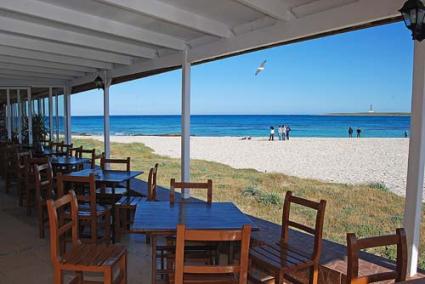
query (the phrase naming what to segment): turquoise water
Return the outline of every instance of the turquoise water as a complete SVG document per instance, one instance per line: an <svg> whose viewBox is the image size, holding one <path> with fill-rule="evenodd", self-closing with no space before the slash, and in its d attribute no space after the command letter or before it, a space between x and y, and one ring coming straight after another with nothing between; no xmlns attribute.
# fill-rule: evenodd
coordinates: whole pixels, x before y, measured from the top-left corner
<svg viewBox="0 0 425 284"><path fill-rule="evenodd" d="M403 137L405 131L409 131L410 123L410 117L392 116L333 116L311 115L193 115L191 119L191 134L197 136L241 136L264 137L268 136L270 126L277 127L282 124L288 125L292 128L291 136L296 137L346 137L349 125L354 129L361 128L363 137ZM180 133L180 116L111 116L111 135L174 135ZM103 116L73 116L72 121L72 134L99 135L103 133Z"/></svg>

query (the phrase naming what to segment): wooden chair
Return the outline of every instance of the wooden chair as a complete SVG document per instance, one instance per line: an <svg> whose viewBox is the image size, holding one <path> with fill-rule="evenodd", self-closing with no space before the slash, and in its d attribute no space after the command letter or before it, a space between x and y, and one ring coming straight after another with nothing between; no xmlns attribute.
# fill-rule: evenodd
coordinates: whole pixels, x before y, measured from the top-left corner
<svg viewBox="0 0 425 284"><path fill-rule="evenodd" d="M85 228L89 230L88 234L85 230L83 233L83 237L87 242L96 243L103 242L110 243L111 210L110 207L97 204L96 199L96 182L94 174L92 174L88 177L82 177L64 176L60 173L57 174L57 192L59 197L63 196L65 188L64 184L70 185L77 193L77 197L79 204L78 217L79 221ZM103 236L100 234L99 229L103 229Z"/></svg>
<svg viewBox="0 0 425 284"><path fill-rule="evenodd" d="M116 202L114 208L115 212L115 225L114 229L115 241L119 241L122 234L127 232L130 227L138 202L139 203L145 200L143 197L137 196L122 196L118 202ZM149 173L148 182L148 196L147 201L156 201L157 176L158 164L156 163L154 167L150 169Z"/></svg>
<svg viewBox="0 0 425 284"><path fill-rule="evenodd" d="M53 176L53 171L51 166L49 162L39 165L34 163L33 168L35 179L35 186L36 190L35 197L35 204L37 212L39 232L39 237L44 239L45 235L45 227L49 220L48 218L46 200L54 199Z"/></svg>
<svg viewBox="0 0 425 284"><path fill-rule="evenodd" d="M101 159L102 155L96 155L96 149L90 149L92 150L86 149L82 149L81 152L81 158L87 157L86 158L90 159L89 166L91 169L95 169L96 165L96 161L97 159Z"/></svg>
<svg viewBox="0 0 425 284"><path fill-rule="evenodd" d="M157 195L156 190L157 192L157 179L158 163L156 163L153 168L150 169L148 179L148 198L147 196L148 201L156 201Z"/></svg>
<svg viewBox="0 0 425 284"><path fill-rule="evenodd" d="M35 205L36 207L36 189L35 178L34 165L39 165L49 163L49 161L47 157L43 157L39 158L32 158L26 159L25 168L25 185L24 204L28 216L31 215L31 210Z"/></svg>
<svg viewBox="0 0 425 284"><path fill-rule="evenodd" d="M117 283L123 284L127 283L127 252L125 247L116 245L108 245L84 244L79 239L79 234L78 205L77 198L74 192L70 191L69 193L56 201L50 200L47 201L50 229L50 241L51 259L54 270L54 284L62 284L64 279L63 271L74 271L75 275L70 283L104 283L108 284ZM59 249L62 237L68 233L71 233L72 239L71 248L62 255ZM96 272L103 273L103 282L85 282L83 272ZM66 207L70 207L70 219L66 224L58 216L63 212ZM119 269L118 275L115 278L113 275L115 268Z"/></svg>
<svg viewBox="0 0 425 284"><path fill-rule="evenodd" d="M347 233L347 260L348 264L346 284L364 284L394 279L397 282L405 281L407 272L407 251L406 234L404 229L401 228L396 230L396 234L383 236L366 238L362 239L357 239L356 235L352 233ZM362 249L386 246L397 245L397 255L396 270L394 271L377 273L364 276L359 276L359 253Z"/></svg>
<svg viewBox="0 0 425 284"><path fill-rule="evenodd" d="M32 153L30 152L18 152L16 156L16 168L17 184L17 188L18 202L19 206L23 206L24 200L26 198L25 193L26 195L26 186L27 170L26 166L28 162L28 160L32 158Z"/></svg>
<svg viewBox="0 0 425 284"><path fill-rule="evenodd" d="M212 180L209 179L206 183L183 182L176 182L175 179L171 179L170 184L170 195L169 200L170 198L170 203L174 203L175 201L175 189L177 188L183 191L183 189L206 189L207 191L207 203L210 204L212 203L212 189L213 187Z"/></svg>
<svg viewBox="0 0 425 284"><path fill-rule="evenodd" d="M284 283L284 278L294 283L301 282L287 274L287 273L310 269L309 283L318 283L319 262L320 258L322 243L322 235L325 209L326 205L326 201L322 200L320 202L316 202L293 196L291 191L287 191L285 199L283 209L281 238L280 243L274 244L266 244L255 247L250 250L250 254L252 267L263 271L275 278L275 283ZM309 234L314 237L313 251L311 253L295 248L288 243L289 231L289 226ZM297 204L306 208L316 210L315 225L314 229L306 225L295 222L290 219L290 209L292 204ZM250 272L250 280L255 283L263 283L261 279L256 278Z"/></svg>
<svg viewBox="0 0 425 284"><path fill-rule="evenodd" d="M218 283L222 284L229 283L236 284L234 283L247 284L248 263L248 259L250 242L251 226L245 224L241 230L190 230L186 229L185 225L177 225L177 232L174 284L193 283L197 283L201 284L208 283ZM185 241L198 242L229 242L240 241L240 259L238 264L228 265L190 265L185 263Z"/></svg>
<svg viewBox="0 0 425 284"><path fill-rule="evenodd" d="M97 188L98 200L102 203L109 204L113 204L119 200L122 196L130 193L130 179L123 185L115 185L107 184L109 185L104 185L98 189ZM124 170L129 172L131 169L130 156L125 159L106 159L103 155L100 163L101 165L101 169L104 170L108 169L112 164L117 165L124 165L125 169Z"/></svg>
<svg viewBox="0 0 425 284"><path fill-rule="evenodd" d="M17 181L17 170L16 172L17 164L17 157L18 149L16 145L8 145L5 150L4 170L5 182L5 192L8 193L10 192L10 187L12 183L16 183Z"/></svg>
<svg viewBox="0 0 425 284"><path fill-rule="evenodd" d="M63 148L64 142L62 141L58 142L50 142L49 147L50 145L51 150L55 151L58 154L63 154Z"/></svg>
<svg viewBox="0 0 425 284"><path fill-rule="evenodd" d="M68 156L70 156L78 158L82 158L82 154L83 146L81 146L79 147L70 148L68 149L69 153L68 151Z"/></svg>

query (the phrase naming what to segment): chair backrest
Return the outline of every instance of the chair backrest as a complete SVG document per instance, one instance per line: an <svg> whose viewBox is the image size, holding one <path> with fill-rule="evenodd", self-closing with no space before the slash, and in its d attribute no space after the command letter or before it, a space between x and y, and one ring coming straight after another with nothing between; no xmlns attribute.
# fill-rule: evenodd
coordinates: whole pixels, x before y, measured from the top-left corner
<svg viewBox="0 0 425 284"><path fill-rule="evenodd" d="M60 152L66 155L69 155L70 151L70 149L74 148L73 147L73 144L72 143L70 144L61 143L63 144L60 147Z"/></svg>
<svg viewBox="0 0 425 284"><path fill-rule="evenodd" d="M50 142L49 146L50 146L51 149L57 152L63 151L62 150L64 143L63 141L60 142Z"/></svg>
<svg viewBox="0 0 425 284"><path fill-rule="evenodd" d="M33 164L33 170L35 178L36 198L37 205L40 205L39 201L52 199L53 183L53 171L50 163L48 161L47 163L38 165L39 164Z"/></svg>
<svg viewBox="0 0 425 284"><path fill-rule="evenodd" d="M57 264L61 262L60 249L61 237L71 230L72 234L72 245L76 246L80 244L78 229L78 204L75 192L71 191L69 193L60 198L55 201L51 199L47 200L47 206L49 219L50 237L50 247L51 259L53 263ZM64 207L70 207L71 220L63 218L64 217L57 217L60 215L62 216L64 211ZM65 220L68 221L65 224Z"/></svg>
<svg viewBox="0 0 425 284"><path fill-rule="evenodd" d="M352 233L347 233L347 259L348 263L347 272L347 283L352 284L363 284L394 279L396 282L405 281L407 272L407 247L405 230L401 228L397 229L395 234L369 238L357 239L356 235ZM389 246L391 245L397 245L397 256L396 269L395 271L383 272L359 277L359 253L361 249Z"/></svg>
<svg viewBox="0 0 425 284"><path fill-rule="evenodd" d="M32 158L32 156L31 152L27 151L28 152L17 152L17 156L16 165L17 175L22 178L26 177L25 176L26 166L28 162L28 160Z"/></svg>
<svg viewBox="0 0 425 284"><path fill-rule="evenodd" d="M326 200L320 200L320 202L317 202L309 200L294 196L290 190L286 194L283 209L282 220L281 243L287 245L288 241L289 228L292 227L310 234L314 236L314 243L312 255L312 261L318 261L320 257L322 244L322 234L323 230L324 216L326 204ZM296 204L303 207L312 209L316 211L315 226L312 228L304 224L299 223L291 220L290 217L290 210L292 204Z"/></svg>
<svg viewBox="0 0 425 284"><path fill-rule="evenodd" d="M131 170L131 166L130 157L128 157L125 159L108 159L103 156L105 155L102 155L100 165L101 163L101 167L103 170L107 169L107 165L116 164L118 164L125 165L126 169L126 171L130 171Z"/></svg>
<svg viewBox="0 0 425 284"><path fill-rule="evenodd" d="M238 230L192 230L186 229L185 225L177 225L176 247L175 270L175 284L184 284L184 273L197 274L239 274L239 284L247 284L248 261L250 241L251 227L250 225L244 225L242 229ZM214 266L210 265L186 265L184 261L185 247L185 241L214 242L221 242L240 241L241 245L240 260L238 264L228 265L218 265Z"/></svg>
<svg viewBox="0 0 425 284"><path fill-rule="evenodd" d="M58 197L62 197L65 193L65 188L64 184L66 183L69 184L76 194L77 199L78 203L87 203L89 204L91 216L96 216L96 212L97 208L96 203L96 184L95 175L91 174L87 177L83 177L65 176L58 172L57 177L57 191ZM88 184L88 187L84 186ZM85 191L87 187L88 191Z"/></svg>
<svg viewBox="0 0 425 284"><path fill-rule="evenodd" d="M150 169L148 179L148 201L155 201L156 199L157 181L157 177L158 163L156 163L153 168Z"/></svg>
<svg viewBox="0 0 425 284"><path fill-rule="evenodd" d="M175 201L175 189L179 189L182 191L185 189L202 189L207 190L207 203L211 204L212 202L212 191L213 185L212 180L209 179L206 183L184 182L176 182L175 179L171 179L170 184L170 203L174 203Z"/></svg>
<svg viewBox="0 0 425 284"><path fill-rule="evenodd" d="M94 169L96 165L96 160L97 158L101 158L101 156L96 156L96 150L94 149L83 149L82 147L81 153L81 157L79 158L82 158L86 155L84 154L88 154L90 161L90 165L91 169Z"/></svg>
<svg viewBox="0 0 425 284"><path fill-rule="evenodd" d="M83 146L78 147L70 148L69 149L68 156L70 156L78 158L82 158L82 154Z"/></svg>

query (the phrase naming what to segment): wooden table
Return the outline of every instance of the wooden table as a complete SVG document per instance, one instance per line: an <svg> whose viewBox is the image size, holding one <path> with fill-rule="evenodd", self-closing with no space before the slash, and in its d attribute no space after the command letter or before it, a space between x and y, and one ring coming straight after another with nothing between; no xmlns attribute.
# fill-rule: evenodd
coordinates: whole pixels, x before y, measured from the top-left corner
<svg viewBox="0 0 425 284"><path fill-rule="evenodd" d="M103 183L116 184L122 183L134 178L144 173L143 171L129 171L113 170L91 169L86 169L74 172L67 175L78 177L86 177L90 175L90 174L94 174L97 182Z"/></svg>
<svg viewBox="0 0 425 284"><path fill-rule="evenodd" d="M188 229L223 230L236 230L241 229L243 225L250 224L253 230L258 230L257 225L231 202L218 202L210 204L202 202L179 202L172 205L167 201L161 202L142 202L138 204L135 215L134 223L131 229L131 233L141 233L151 235L152 259L152 283L156 283L156 235L175 235L178 224L185 224Z"/></svg>
<svg viewBox="0 0 425 284"><path fill-rule="evenodd" d="M408 280L401 282L397 282L400 284L421 284L419 283L424 284L425 282L425 278L419 278L421 279L416 279Z"/></svg>

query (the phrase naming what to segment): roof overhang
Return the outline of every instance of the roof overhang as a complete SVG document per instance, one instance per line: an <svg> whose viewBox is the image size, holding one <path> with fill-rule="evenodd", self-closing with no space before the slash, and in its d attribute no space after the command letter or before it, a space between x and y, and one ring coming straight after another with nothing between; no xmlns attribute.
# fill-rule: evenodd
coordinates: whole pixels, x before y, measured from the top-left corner
<svg viewBox="0 0 425 284"><path fill-rule="evenodd" d="M114 84L180 68L182 60L182 51L187 48L191 64L196 64L242 53L265 48L396 21L401 19L398 11L405 0L195 0L1 0L0 5L0 86L60 87L70 84L73 93L95 88L93 81L100 71L110 70Z"/></svg>

